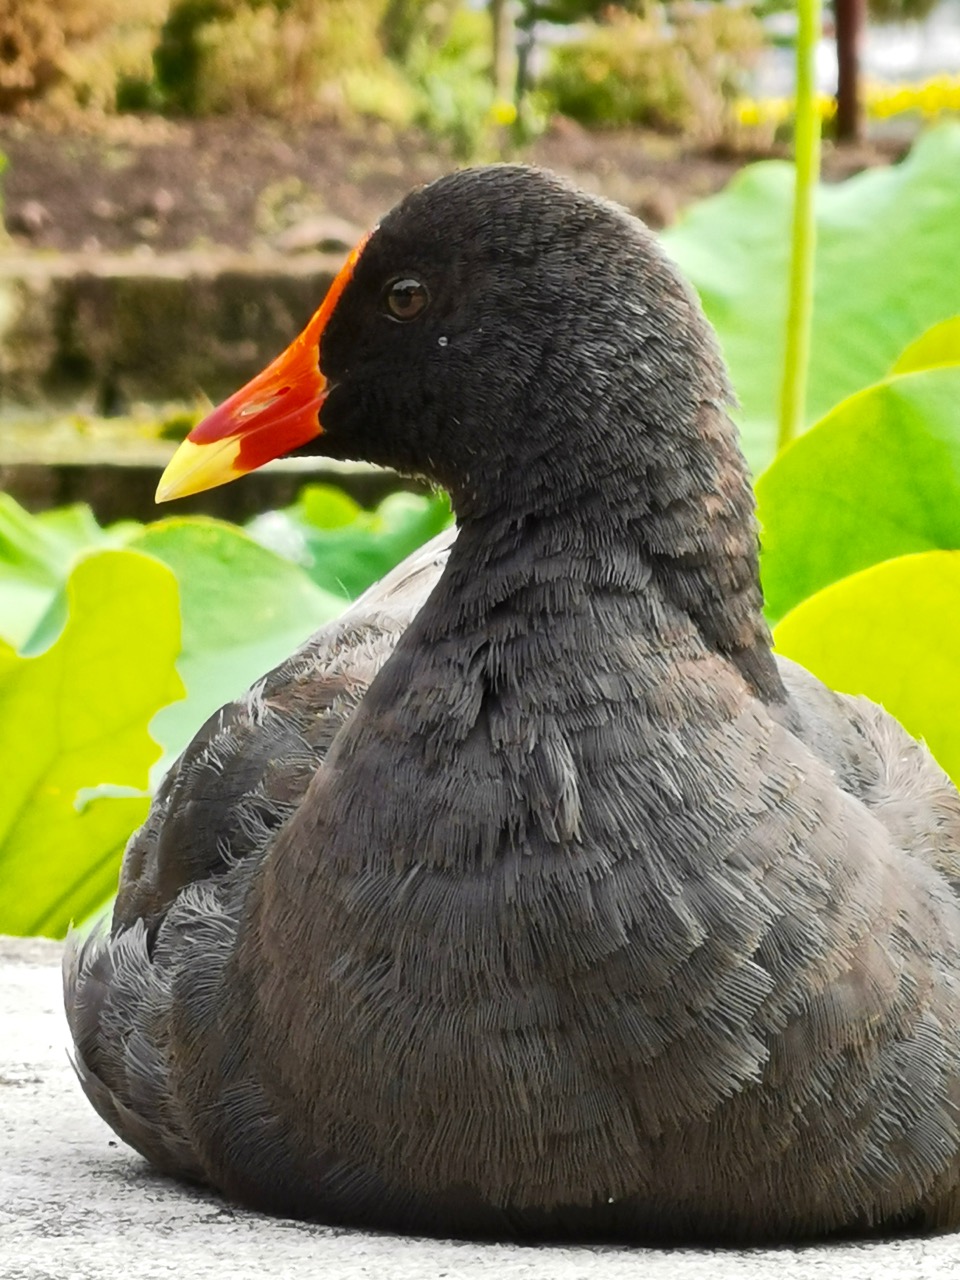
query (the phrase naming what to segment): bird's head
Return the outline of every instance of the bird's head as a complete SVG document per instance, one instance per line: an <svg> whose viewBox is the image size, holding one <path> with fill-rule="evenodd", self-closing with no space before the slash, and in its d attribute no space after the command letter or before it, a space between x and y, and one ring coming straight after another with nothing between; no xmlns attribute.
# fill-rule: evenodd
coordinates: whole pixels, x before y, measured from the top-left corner
<svg viewBox="0 0 960 1280"><path fill-rule="evenodd" d="M164 473L157 494L161 501L222 484L292 451L374 462L425 477L451 490L458 511L488 504L515 486L546 501L568 501L584 471L611 478L625 470L646 470L700 433L698 415L705 401L721 407L728 390L716 347L695 298L643 226L619 209L535 168L505 165L462 170L408 196L354 250L302 334L265 370L195 427Z"/></svg>

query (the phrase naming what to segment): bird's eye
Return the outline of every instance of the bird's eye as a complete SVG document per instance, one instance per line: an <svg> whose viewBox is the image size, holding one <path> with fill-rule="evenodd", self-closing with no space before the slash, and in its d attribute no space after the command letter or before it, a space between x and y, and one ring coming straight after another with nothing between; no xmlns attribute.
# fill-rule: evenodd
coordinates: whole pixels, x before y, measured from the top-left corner
<svg viewBox="0 0 960 1280"><path fill-rule="evenodd" d="M411 277L403 277L390 283L385 292L385 304L392 318L401 321L413 320L423 312L429 301L429 294L423 282Z"/></svg>

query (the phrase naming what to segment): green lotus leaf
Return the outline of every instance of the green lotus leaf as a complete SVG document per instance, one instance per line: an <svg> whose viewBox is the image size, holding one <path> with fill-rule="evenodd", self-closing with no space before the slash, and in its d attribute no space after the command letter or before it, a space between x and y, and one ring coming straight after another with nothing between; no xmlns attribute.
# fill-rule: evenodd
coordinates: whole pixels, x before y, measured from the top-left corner
<svg viewBox="0 0 960 1280"><path fill-rule="evenodd" d="M800 663L831 687L850 694L863 694L885 707L915 737L924 740L943 768L960 784L960 641L960 553L933 551L889 560L837 582L803 602L780 622L774 632L777 650Z"/></svg>
<svg viewBox="0 0 960 1280"><path fill-rule="evenodd" d="M768 615L774 621L807 597L838 580L882 561L926 550L960 548L960 366L953 365L890 378L847 399L817 425L787 448L757 482L758 511L761 523L762 575Z"/></svg>
<svg viewBox="0 0 960 1280"><path fill-rule="evenodd" d="M67 620L57 640L44 653L27 657L0 643L0 875L0 932L61 936L72 919L83 919L106 900L116 883L120 857L127 838L146 814L148 770L159 751L147 728L156 710L182 694L174 663L181 643L176 577L155 559L130 551L102 549L79 558L66 583Z"/></svg>
<svg viewBox="0 0 960 1280"><path fill-rule="evenodd" d="M884 377L906 345L934 324L960 312L960 123L950 121L922 134L902 164L866 171L841 183L820 185L816 199L817 248L814 317L807 409L807 424L817 421L839 401ZM780 382L782 378L793 179L792 165L772 160L747 167L719 195L693 205L664 237L666 247L698 289L708 316L717 329L742 408L739 416L747 457L756 472L774 456Z"/></svg>
<svg viewBox="0 0 960 1280"><path fill-rule="evenodd" d="M343 610L345 601L317 587L302 568L262 547L235 526L206 517L175 517L146 526L127 541L129 547L156 557L174 571L180 587L183 645L178 667L187 691L186 699L160 711L151 727L164 749L164 757L156 772L169 765L209 715L236 696L297 648L313 631Z"/></svg>

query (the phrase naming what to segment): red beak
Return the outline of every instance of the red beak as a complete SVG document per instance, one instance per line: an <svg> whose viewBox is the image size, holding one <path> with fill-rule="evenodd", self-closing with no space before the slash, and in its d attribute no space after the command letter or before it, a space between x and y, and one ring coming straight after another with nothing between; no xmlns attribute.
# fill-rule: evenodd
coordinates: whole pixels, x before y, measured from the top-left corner
<svg viewBox="0 0 960 1280"><path fill-rule="evenodd" d="M194 428L179 447L161 477L155 499L162 502L228 483L322 434L318 414L330 387L319 368L319 347L322 334L350 278L368 237L364 238L352 252L331 285L321 305L298 337L264 370L226 400Z"/></svg>

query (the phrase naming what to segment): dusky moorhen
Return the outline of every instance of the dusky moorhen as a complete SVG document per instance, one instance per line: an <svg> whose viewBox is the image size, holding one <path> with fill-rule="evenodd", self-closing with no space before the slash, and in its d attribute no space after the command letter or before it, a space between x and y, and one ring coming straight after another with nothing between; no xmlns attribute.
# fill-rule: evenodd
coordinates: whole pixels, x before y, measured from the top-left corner
<svg viewBox="0 0 960 1280"><path fill-rule="evenodd" d="M111 934L71 944L65 962L66 1002L80 1078L93 1105L121 1137L160 1168L268 1212L410 1232L676 1241L788 1240L836 1232L960 1226L960 797L929 755L877 706L831 693L805 672L775 658L762 614L752 493L726 408L731 395L717 346L691 291L637 220L539 170L505 166L461 171L407 197L354 253L301 338L190 434L160 484L167 498L222 482L294 448L385 464L448 488L459 527L408 560L274 672L207 722L169 774L126 854Z"/></svg>

